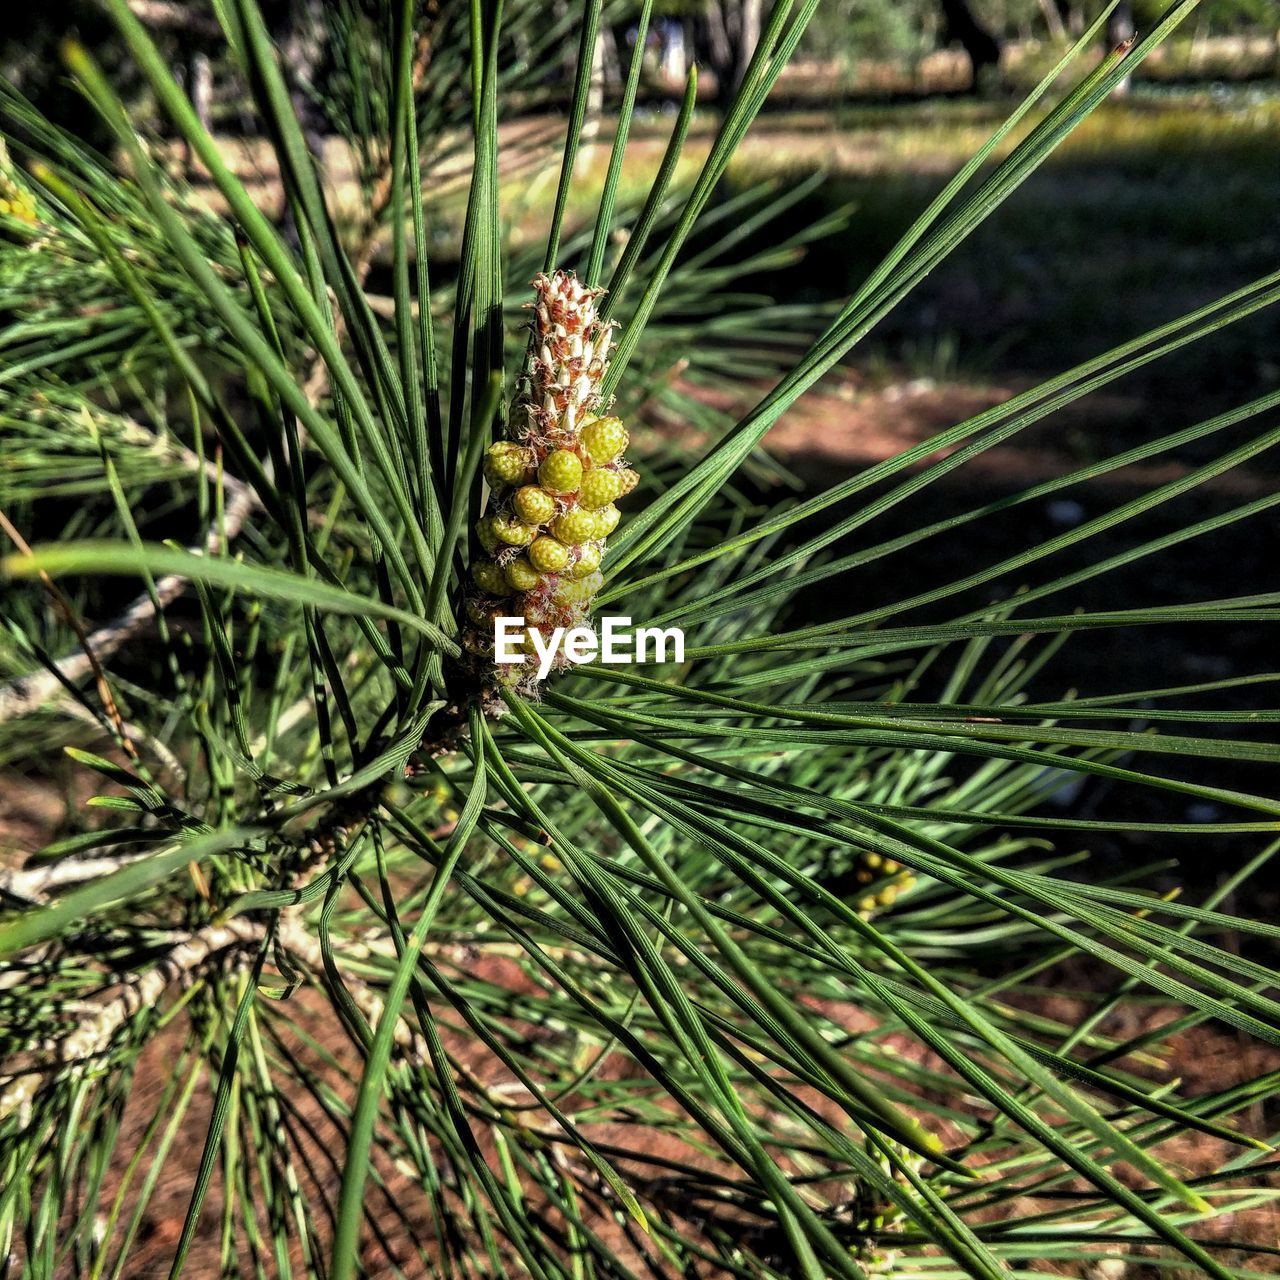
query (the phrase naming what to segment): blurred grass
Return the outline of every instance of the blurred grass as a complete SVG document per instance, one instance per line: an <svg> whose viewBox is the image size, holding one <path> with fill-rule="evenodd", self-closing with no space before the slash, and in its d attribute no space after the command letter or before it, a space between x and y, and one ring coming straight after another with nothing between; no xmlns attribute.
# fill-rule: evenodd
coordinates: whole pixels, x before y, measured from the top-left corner
<svg viewBox="0 0 1280 1280"><path fill-rule="evenodd" d="M1053 158L850 356L862 372L1005 383L1058 371L1273 268L1280 257L1279 91L1263 86L1216 86L1189 91L1142 88L1104 105L1064 142ZM995 130L1008 103L937 96L891 103L838 104L825 110L778 110L764 114L730 166L721 197L762 182L788 187L817 172L827 179L744 251L799 229L846 203L855 206L849 229L814 246L803 261L746 282L784 303L817 304L848 296L953 172ZM1280 317L1265 314L1135 378L1128 390L1150 400L1155 417L1174 404L1208 413L1272 384L1280 371ZM548 116L518 118L502 128L502 214L513 249L539 244L554 200L563 122ZM464 138L460 150L432 180L425 204L437 271L445 279L460 241L468 168ZM638 111L618 195L624 225L646 194L667 142L671 120L658 108ZM581 153L566 215L569 228L590 224L613 136L607 119ZM671 202L691 183L712 144L719 121L713 113L700 110L677 170ZM257 147L228 141L228 156L239 171L258 176L263 202L270 208L276 186ZM327 162L341 209L352 201L349 164L334 141Z"/></svg>
<svg viewBox="0 0 1280 1280"><path fill-rule="evenodd" d="M956 335L959 363L983 374L1007 366L1034 373L1060 368L1269 268L1280 258L1280 171L1275 144L1280 134L1280 98L1243 93L1222 101L1209 94L1172 100L1138 96L1106 105L1069 138L1052 160L926 283L884 330L893 344ZM856 207L849 233L812 252L806 263L763 284L792 301L844 296L864 277L956 167L987 137L999 118L1000 106L942 100L890 107L845 107L832 114L773 118L745 145L730 175L741 186L768 178L791 182L817 170L829 174L818 195L792 212L797 222L849 201ZM1274 377L1279 335L1274 320L1259 327L1250 345L1263 367L1238 373L1251 379Z"/></svg>
<svg viewBox="0 0 1280 1280"><path fill-rule="evenodd" d="M1070 137L1043 170L999 210L854 355L855 362L894 360L930 377L943 365L955 376L987 379L1055 372L1274 267L1280 256L1280 164L1276 164L1280 97L1250 89L1173 96L1139 93L1107 104ZM816 193L788 214L795 227L847 202L856 206L849 231L814 248L805 261L756 282L784 302L817 302L844 297L862 280L952 172L993 130L1003 110L1000 104L940 99L927 102L769 115L741 150L728 176L734 188L770 180L789 185L816 171L828 176ZM1210 408L1273 382L1280 369L1280 318L1266 315L1147 375L1143 389ZM640 140L629 181L642 190L644 173L661 140ZM683 164L692 167L710 142L709 122L692 141ZM537 225L538 200L527 202L515 230ZM587 218L594 210L575 203L570 216Z"/></svg>

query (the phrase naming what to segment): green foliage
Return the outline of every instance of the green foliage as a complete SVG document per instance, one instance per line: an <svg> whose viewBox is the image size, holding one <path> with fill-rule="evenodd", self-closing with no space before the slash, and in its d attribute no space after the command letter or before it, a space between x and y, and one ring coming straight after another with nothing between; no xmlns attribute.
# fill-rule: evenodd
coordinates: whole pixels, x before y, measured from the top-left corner
<svg viewBox="0 0 1280 1280"><path fill-rule="evenodd" d="M936 46L940 25L939 7L933 0L920 0L916 3L899 4L889 0L839 0L822 6L805 38L805 50L820 58L916 58Z"/></svg>
<svg viewBox="0 0 1280 1280"><path fill-rule="evenodd" d="M1076 607L1083 584L1275 512L1270 490L1163 533L1142 522L1280 442L1280 392L1161 433L1010 497L973 496L959 515L930 510L934 485L1087 396L1203 345L1280 300L1280 274L1253 280L863 471L799 497L764 487L768 431L1016 191L1195 5L1177 2L1130 53L1081 70L1097 24L944 187L814 337L793 312L747 290L747 273L780 269L846 215L786 237L769 229L805 191L750 190L717 205L729 162L817 10L816 0L779 0L766 18L760 50L690 186L671 184L693 117L693 77L652 192L637 208L617 198L628 153L628 102L593 222L567 224L590 83L581 59L546 243L508 252L503 217L511 49L525 13L494 4L344 10L375 58L352 58L338 80L370 225L339 226L255 0L215 6L267 134L288 205L287 233L264 213L200 124L126 0L108 3L131 61L203 167L221 215L167 171L88 52L70 49L69 71L115 137L120 163L89 151L8 94L38 161L38 223L1 239L4 511L23 542L7 559L3 753L37 767L37 747L68 744L92 818L0 881L0 1237L13 1275L136 1275L143 1223L168 1180L182 1179L185 1212L164 1261L173 1275L210 1261L227 1274L862 1277L867 1271L991 1277L1122 1263L1228 1279L1261 1273L1276 1250L1235 1239L1236 1226L1271 1203L1273 1071L1197 1092L1157 1077L1172 1036L1230 1033L1277 1046L1273 924L1231 910L1275 854L1280 805L1250 770L1280 761L1268 669L1185 687L1064 691L1054 659L1075 634L1274 627L1280 596L1132 602L1122 609ZM584 666L547 682L542 700L479 698L471 665L457 662L484 457L521 388L527 279L553 265L604 288L618 340L605 380L650 501L608 539L603 608L687 631L681 668ZM1191 445L1195 464L1051 537L927 586L918 566L973 525L1126 465L1163 460ZM1176 898L1148 866L1088 859L1098 829L1143 833L1161 850L1233 849L1222 883ZM457 262L432 251L440 131L468 130L467 199ZM374 308L363 271L383 212L390 242L390 313ZM698 391L770 387L740 420L707 409ZM858 593L859 570L895 556L901 572L889 601ZM79 619L126 610L78 661ZM678 414L698 431L674 443L645 422ZM1176 1153L1192 1138L1216 1154L1192 1176ZM1053 556L1127 538L1082 569ZM590 0L562 34L572 44L601 18ZM167 1067L151 1094L130 1086L157 1056ZM901 507L918 513L905 534L874 527ZM1069 803L1078 788L1096 787L1098 813ZM443 35L422 63L418 35ZM1122 796L1155 806L1125 818Z"/></svg>

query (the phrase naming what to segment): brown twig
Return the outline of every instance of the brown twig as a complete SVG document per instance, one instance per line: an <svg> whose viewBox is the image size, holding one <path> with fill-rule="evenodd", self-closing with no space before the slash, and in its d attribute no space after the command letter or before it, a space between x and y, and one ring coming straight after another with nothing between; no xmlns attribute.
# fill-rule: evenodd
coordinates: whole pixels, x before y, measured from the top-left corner
<svg viewBox="0 0 1280 1280"><path fill-rule="evenodd" d="M263 925L247 920L232 920L222 924L209 925L174 945L157 964L123 985L78 1022L69 1034L46 1043L41 1049L53 1059L49 1066L15 1075L0 1094L0 1119L22 1111L30 1104L52 1071L58 1068L71 1070L101 1055L107 1049L119 1028L141 1009L154 1006L171 984L191 975L213 957L231 947L262 939Z"/></svg>
<svg viewBox="0 0 1280 1280"><path fill-rule="evenodd" d="M65 615L80 639L80 650L56 661L54 670L38 670L0 685L0 724L34 712L61 691L66 683L74 683L93 671L105 707L127 742L101 663L110 658L155 618L158 606L163 609L184 593L189 580L180 575L167 575L156 582L154 599L149 592L140 593L118 617L89 634L70 611ZM211 525L202 544L188 548L195 553L216 554L238 534L247 516L259 505L255 491L229 476L225 488L230 496L224 507L222 523ZM21 543L6 520L6 531L28 555L31 550ZM45 574L40 577L53 587Z"/></svg>
<svg viewBox="0 0 1280 1280"><path fill-rule="evenodd" d="M94 675L100 699L122 747L132 759L137 760L137 751L129 735L100 661L100 655L95 649L90 637L72 604L48 574L42 569L37 573L58 612L77 635L83 652L80 656ZM0 527L24 556L33 557L32 549L4 512L0 509Z"/></svg>
<svg viewBox="0 0 1280 1280"><path fill-rule="evenodd" d="M106 1052L119 1029L140 1010L157 1006L167 989L175 983L192 981L201 970L230 950L261 945L272 926L267 922L242 917L205 926L177 940L157 963L123 983L89 1007L65 1035L49 1038L26 1053L39 1053L43 1061L0 1064L0 1075L9 1079L0 1092L0 1119L23 1112L51 1079L89 1064ZM316 974L326 972L318 939L306 930L292 910L279 916L276 922L276 940L296 959ZM472 968L480 955L519 956L523 951L518 945L486 943L482 946L444 940L426 943L422 953ZM386 1006L377 989L351 972L340 974L344 988L371 1027L376 1027ZM402 1013L395 1026L394 1041L408 1062L420 1066L431 1062L426 1040ZM370 935L352 942L345 953L353 959L378 956L394 961L397 953L390 938ZM561 958L583 958L580 953L562 948Z"/></svg>
<svg viewBox="0 0 1280 1280"><path fill-rule="evenodd" d="M130 863L146 859L153 855L148 852L92 858L70 858L34 867L0 871L0 892L30 904L39 904L45 900L50 891L72 884L88 881L113 872Z"/></svg>

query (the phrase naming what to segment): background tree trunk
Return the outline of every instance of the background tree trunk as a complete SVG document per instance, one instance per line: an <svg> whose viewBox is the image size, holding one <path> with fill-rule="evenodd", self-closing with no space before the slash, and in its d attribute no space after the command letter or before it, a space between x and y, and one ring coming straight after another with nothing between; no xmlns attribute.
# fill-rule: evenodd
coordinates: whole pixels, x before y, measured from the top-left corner
<svg viewBox="0 0 1280 1280"><path fill-rule="evenodd" d="M709 0L702 14L701 46L705 55L704 60L716 77L718 102L727 104L740 87L759 40L762 23L763 0Z"/></svg>
<svg viewBox="0 0 1280 1280"><path fill-rule="evenodd" d="M279 9L275 15L279 24L271 33L280 50L282 68L292 104L300 122L307 147L319 162L323 161L325 139L330 128L316 96L325 50L326 31L322 0L294 0Z"/></svg>
<svg viewBox="0 0 1280 1280"><path fill-rule="evenodd" d="M1136 29L1131 3L1122 2L1111 12L1106 25L1105 38L1108 51L1129 40L1134 36ZM1113 91L1113 95L1122 96L1128 93L1130 88L1130 77L1126 77L1118 83Z"/></svg>
<svg viewBox="0 0 1280 1280"><path fill-rule="evenodd" d="M978 22L966 0L940 0L945 25L944 34L948 43L959 43L965 51L971 65L971 79L970 90L977 92L987 70L997 68L1002 50L999 40Z"/></svg>
<svg viewBox="0 0 1280 1280"><path fill-rule="evenodd" d="M704 54L703 60L715 76L718 97L721 102L727 101L728 88L732 81L734 64L733 37L730 30L731 16L727 10L734 0L709 0L702 14L699 43L702 47Z"/></svg>
<svg viewBox="0 0 1280 1280"><path fill-rule="evenodd" d="M605 39L610 38L607 26L601 24L597 32L592 51L591 74L589 83L586 112L580 139L580 147L575 165L575 172L581 176L589 172L594 156L595 144L600 131L604 107L608 60Z"/></svg>
<svg viewBox="0 0 1280 1280"><path fill-rule="evenodd" d="M197 117L205 130L212 133L213 72L211 60L207 53L198 50L189 58L186 78L189 95ZM189 144L184 144L184 159L186 174L193 179L201 173Z"/></svg>
<svg viewBox="0 0 1280 1280"><path fill-rule="evenodd" d="M1085 27L1085 14L1082 6L1069 0L1056 0L1056 4L1065 24L1068 34L1073 38L1077 38L1083 34Z"/></svg>
<svg viewBox="0 0 1280 1280"><path fill-rule="evenodd" d="M1039 4L1050 39L1059 40L1065 38L1066 32L1063 16L1055 0L1039 0Z"/></svg>
<svg viewBox="0 0 1280 1280"><path fill-rule="evenodd" d="M734 78L731 91L735 95L740 87L760 39L762 20L762 0L738 0L740 10L738 39L736 51Z"/></svg>
<svg viewBox="0 0 1280 1280"><path fill-rule="evenodd" d="M622 52L625 46L618 43L613 28L606 23L602 22L597 42L599 58L602 66L603 76L603 83L606 88L617 90L621 88L624 78L624 70L622 58Z"/></svg>

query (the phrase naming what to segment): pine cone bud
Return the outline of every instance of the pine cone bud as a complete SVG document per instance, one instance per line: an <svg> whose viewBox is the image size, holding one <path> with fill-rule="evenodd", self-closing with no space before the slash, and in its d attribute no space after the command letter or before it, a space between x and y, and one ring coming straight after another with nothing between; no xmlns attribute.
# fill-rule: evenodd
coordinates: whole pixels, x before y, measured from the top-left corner
<svg viewBox="0 0 1280 1280"><path fill-rule="evenodd" d="M522 556L509 562L503 571L509 587L518 592L528 592L537 588L542 581L542 577L527 557Z"/></svg>
<svg viewBox="0 0 1280 1280"><path fill-rule="evenodd" d="M506 595L511 590L501 567L493 561L481 561L472 567L472 576L477 586L485 593L498 596Z"/></svg>
<svg viewBox="0 0 1280 1280"><path fill-rule="evenodd" d="M621 475L611 470L603 469L590 471L582 477L578 499L580 507L590 510L596 510L606 507L623 495L624 482Z"/></svg>
<svg viewBox="0 0 1280 1280"><path fill-rule="evenodd" d="M598 530L600 526L599 514L580 509L575 509L564 513L556 518L552 525L552 530L556 537L565 543L574 544L589 541L599 536Z"/></svg>
<svg viewBox="0 0 1280 1280"><path fill-rule="evenodd" d="M541 484L553 493L567 494L577 491L583 480L583 467L581 461L576 454L564 449L558 449L551 452L541 463L538 473Z"/></svg>
<svg viewBox="0 0 1280 1280"><path fill-rule="evenodd" d="M514 486L523 483L532 473L534 464L532 455L528 449L514 442L502 441L491 445L486 456L484 468L486 480L495 488L505 485Z"/></svg>
<svg viewBox="0 0 1280 1280"><path fill-rule="evenodd" d="M509 413L509 438L492 445L486 456L484 472L492 490L489 511L476 527L477 539L490 557L473 567L472 577L483 598L466 608L469 620L479 630L492 625L495 608L523 614L532 628L544 633L589 622L592 602L602 587L603 540L615 529L621 516L615 502L635 487L639 478L622 460L630 438L623 423L601 404L600 390L612 342L611 326L598 318L597 303L601 290L586 287L570 273L559 271L535 278L534 329L530 373ZM533 655L514 665L494 662L492 635L465 634L464 642L485 682L506 684L525 694L536 692L538 664ZM496 607L493 597L516 597ZM534 654L528 642L522 652Z"/></svg>
<svg viewBox="0 0 1280 1280"><path fill-rule="evenodd" d="M569 548L562 542L551 536L543 535L535 539L529 549L529 560L536 569L544 573L555 573L561 571L568 565L570 558Z"/></svg>
<svg viewBox="0 0 1280 1280"><path fill-rule="evenodd" d="M555 497L545 489L530 484L517 489L511 503L521 520L531 525L540 526L549 522L556 516L557 506Z"/></svg>
<svg viewBox="0 0 1280 1280"><path fill-rule="evenodd" d="M594 513L596 522L594 536L597 540L606 538L612 533L619 523L621 513L615 504L611 503Z"/></svg>
<svg viewBox="0 0 1280 1280"><path fill-rule="evenodd" d="M566 576L574 580L584 578L596 571L601 563L601 549L596 543L587 543L576 548L577 554L573 561L565 571Z"/></svg>
<svg viewBox="0 0 1280 1280"><path fill-rule="evenodd" d="M493 532L502 543L514 546L528 546L537 535L538 531L536 526L526 524L506 514L498 513L490 518L490 526Z"/></svg>
<svg viewBox="0 0 1280 1280"><path fill-rule="evenodd" d="M593 464L598 467L604 466L618 458L625 450L629 441L629 436L620 419L613 417L601 417L589 421L581 430L581 440Z"/></svg>

